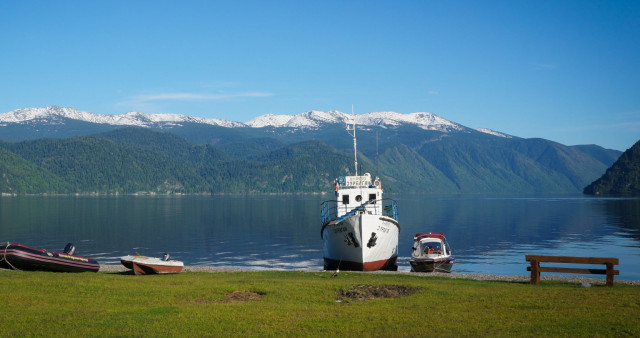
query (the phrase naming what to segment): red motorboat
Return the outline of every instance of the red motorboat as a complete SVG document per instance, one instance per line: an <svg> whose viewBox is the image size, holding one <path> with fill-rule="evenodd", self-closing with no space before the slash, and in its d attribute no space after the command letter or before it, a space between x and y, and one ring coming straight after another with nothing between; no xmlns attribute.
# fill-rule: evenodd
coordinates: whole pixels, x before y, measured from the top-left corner
<svg viewBox="0 0 640 338"><path fill-rule="evenodd" d="M19 270L38 271L69 272L96 272L100 269L99 264L95 259L75 255L75 247L69 242L62 252L31 248L26 245L5 243L0 245L0 268Z"/></svg>

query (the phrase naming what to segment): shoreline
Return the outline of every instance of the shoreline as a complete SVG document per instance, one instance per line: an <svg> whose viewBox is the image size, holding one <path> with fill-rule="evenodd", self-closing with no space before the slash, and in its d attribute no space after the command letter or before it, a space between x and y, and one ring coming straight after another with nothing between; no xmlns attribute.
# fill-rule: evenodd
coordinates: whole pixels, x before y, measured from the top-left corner
<svg viewBox="0 0 640 338"><path fill-rule="evenodd" d="M451 273L433 272L427 273L421 272L399 271L374 271L368 273L391 274L402 274L426 277L442 277L454 279L469 279L483 281L530 282L530 275L508 275L486 274L469 274ZM242 272L281 271L323 272L332 273L334 271L312 270L289 270L238 268L219 268L207 266L184 266L183 272L231 273ZM604 276L602 278L592 277L547 275L541 275L541 281L557 281L584 284L584 286L598 284L606 284L606 280ZM123 272L132 271L119 264L101 264L99 272ZM614 279L614 284L640 285L640 280L624 280ZM353 271L344 271L348 273Z"/></svg>

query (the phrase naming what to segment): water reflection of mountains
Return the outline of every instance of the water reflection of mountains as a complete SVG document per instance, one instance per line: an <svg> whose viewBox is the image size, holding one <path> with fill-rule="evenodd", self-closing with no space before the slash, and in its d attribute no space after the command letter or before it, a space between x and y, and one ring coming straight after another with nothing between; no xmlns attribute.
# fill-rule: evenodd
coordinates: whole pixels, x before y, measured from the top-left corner
<svg viewBox="0 0 640 338"><path fill-rule="evenodd" d="M640 198L626 198L612 201L608 204L606 198L603 203L604 209L616 222L616 225L632 231L629 235L631 235L635 238L640 239Z"/></svg>
<svg viewBox="0 0 640 338"><path fill-rule="evenodd" d="M537 246L547 243L560 243L564 240L568 241L591 240L615 233L633 239L640 240L640 199L586 198L580 195L574 195L567 197L538 198L534 197L504 197L458 196L441 198L412 196L401 201L401 222L404 226L401 246L408 244L408 233L415 233L421 231L444 231L454 248L466 250L483 250L510 249L513 245Z"/></svg>
<svg viewBox="0 0 640 338"><path fill-rule="evenodd" d="M165 251L191 265L198 264L218 266L253 266L267 268L322 268L322 241L320 237L320 203L329 197L316 195L272 196L95 197L46 197L4 198L0 204L0 240L26 244L39 248L62 249L67 242L73 242L81 254L108 261L135 252L159 256ZM488 273L523 273L524 253L547 249L562 255L581 255L572 248L583 247L594 248L601 255L616 255L629 266L624 269L640 271L640 198L591 198L576 194L545 197L458 195L453 196L431 195L388 196L398 201L400 217L399 257L403 259L410 256L414 233L438 230L445 233L460 264L480 255ZM504 264L516 264L515 268L506 270ZM606 244L605 252L601 250L602 244Z"/></svg>

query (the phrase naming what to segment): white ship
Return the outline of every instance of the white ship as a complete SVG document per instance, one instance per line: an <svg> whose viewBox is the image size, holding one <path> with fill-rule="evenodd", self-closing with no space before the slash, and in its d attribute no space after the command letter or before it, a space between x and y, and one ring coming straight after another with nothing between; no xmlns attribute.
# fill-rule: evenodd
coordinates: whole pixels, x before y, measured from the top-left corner
<svg viewBox="0 0 640 338"><path fill-rule="evenodd" d="M321 234L323 241L324 270L350 270L354 271L397 270L398 240L400 229L396 201L382 198L383 192L379 178L372 180L370 174L358 175L355 127L355 122L352 127L347 126L347 130L351 132L354 142L355 176L340 177L334 180L335 199L323 202L321 206L322 229Z"/></svg>

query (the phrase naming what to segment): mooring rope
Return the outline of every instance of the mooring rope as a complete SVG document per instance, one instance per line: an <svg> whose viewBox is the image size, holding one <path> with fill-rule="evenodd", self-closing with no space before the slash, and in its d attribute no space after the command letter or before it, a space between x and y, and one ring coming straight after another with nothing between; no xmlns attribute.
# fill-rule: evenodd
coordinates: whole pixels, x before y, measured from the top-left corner
<svg viewBox="0 0 640 338"><path fill-rule="evenodd" d="M443 261L439 262L441 263L435 263L434 261L434 272L437 272L438 270L441 266L446 264L447 262L447 260ZM449 271L445 271L447 270L442 271L442 270L439 272L451 272Z"/></svg>
<svg viewBox="0 0 640 338"><path fill-rule="evenodd" d="M17 270L21 270L17 268L9 262L6 256L7 255L7 251L9 247L11 244L8 242L6 242L5 248L2 259L0 259L0 262L4 260L12 269Z"/></svg>
<svg viewBox="0 0 640 338"><path fill-rule="evenodd" d="M6 252L8 248L8 246L11 244L8 242L7 241L5 245L5 249L3 255L3 256L0 260L1 263L4 260L8 262L6 259Z"/></svg>

